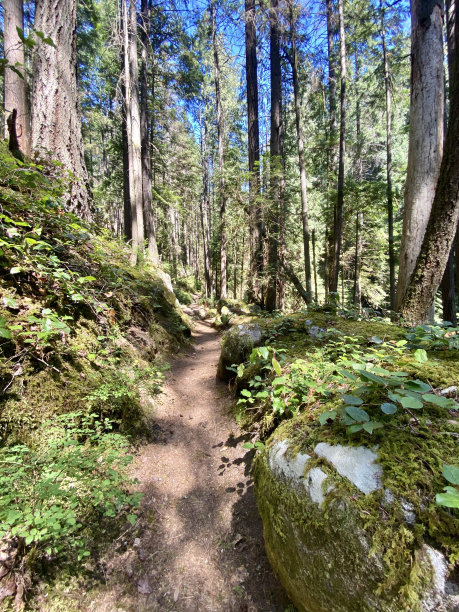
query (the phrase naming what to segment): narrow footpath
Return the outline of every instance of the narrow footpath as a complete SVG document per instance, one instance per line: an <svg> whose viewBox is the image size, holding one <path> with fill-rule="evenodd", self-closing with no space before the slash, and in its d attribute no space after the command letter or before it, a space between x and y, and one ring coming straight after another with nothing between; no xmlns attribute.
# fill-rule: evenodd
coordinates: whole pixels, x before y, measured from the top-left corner
<svg viewBox="0 0 459 612"><path fill-rule="evenodd" d="M117 554L110 567L104 603L98 598L90 607L94 610L121 610L195 612L284 612L288 605L288 600L272 572L264 551L261 521L257 512L250 469L253 452L243 448L243 438L229 411L231 397L225 385L215 379L220 349L220 336L206 321L197 321L193 331L193 345L188 353L174 361L162 396L155 410L150 443L141 447L135 460L133 476L140 481L139 489L143 492L142 513L144 527L137 538L126 543L125 554Z"/></svg>

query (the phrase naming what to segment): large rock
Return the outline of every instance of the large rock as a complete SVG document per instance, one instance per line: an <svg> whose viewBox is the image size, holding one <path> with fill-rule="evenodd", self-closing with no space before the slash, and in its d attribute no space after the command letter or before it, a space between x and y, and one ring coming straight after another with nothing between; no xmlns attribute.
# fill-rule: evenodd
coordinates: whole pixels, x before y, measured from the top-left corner
<svg viewBox="0 0 459 612"><path fill-rule="evenodd" d="M266 550L273 567L296 607L302 612L416 612L438 611L450 612L459 610L459 586L448 578L448 567L444 554L422 541L419 533L415 535L412 526L413 509L392 492L383 488L383 470L378 461L377 449L320 442L312 445L310 452L296 452L288 436L283 438L282 426L256 461L254 471L255 487L259 509L263 521ZM391 517L389 505L400 510L398 529L389 524L386 528L393 529L393 542L380 546L367 526L368 517L361 503L362 499L373 499L382 524Z"/></svg>
<svg viewBox="0 0 459 612"><path fill-rule="evenodd" d="M162 283L163 287L163 294L166 299L171 306L178 307L179 303L174 292L174 291L170 275L160 268L158 268L156 273L158 280Z"/></svg>
<svg viewBox="0 0 459 612"><path fill-rule="evenodd" d="M227 369L234 364L237 365L246 361L253 348L262 344L266 338L266 332L259 324L241 324L234 327L225 334L222 344L221 352L218 365L217 375L222 380L227 381L235 377L235 373Z"/></svg>

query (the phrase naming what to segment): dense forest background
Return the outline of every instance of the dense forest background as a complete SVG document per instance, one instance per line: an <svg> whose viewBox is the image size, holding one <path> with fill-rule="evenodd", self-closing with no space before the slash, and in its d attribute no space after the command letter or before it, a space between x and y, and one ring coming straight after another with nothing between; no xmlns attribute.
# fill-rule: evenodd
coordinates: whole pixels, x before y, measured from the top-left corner
<svg viewBox="0 0 459 612"><path fill-rule="evenodd" d="M303 301L339 300L343 307L384 313L397 310L414 323L433 318L432 297L416 296L415 303L423 302L423 314L403 304L429 219L441 163L450 76L454 55L453 7L413 2L411 13L406 3L363 0L298 3L294 1L264 3L219 1L209 3L70 1L57 5L48 0L27 3L4 1L4 117L18 107L17 131L19 148L26 154L47 152L76 175L67 206L81 217L132 243L134 257L160 261L174 277L189 277L208 298L244 299L268 310L297 307ZM436 315L456 325L456 302L458 241L444 248L451 253L442 286L443 310ZM418 286L435 285L425 279L417 280Z"/></svg>

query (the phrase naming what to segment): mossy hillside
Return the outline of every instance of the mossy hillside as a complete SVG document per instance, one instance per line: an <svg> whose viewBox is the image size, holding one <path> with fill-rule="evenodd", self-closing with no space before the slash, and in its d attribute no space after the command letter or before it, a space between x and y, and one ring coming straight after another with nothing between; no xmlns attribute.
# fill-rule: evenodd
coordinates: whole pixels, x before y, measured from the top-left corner
<svg viewBox="0 0 459 612"><path fill-rule="evenodd" d="M162 271L143 260L134 267L130 264L130 249L122 241L113 239L63 210L61 200L66 187L57 165L22 165L0 151L0 288L2 299L0 306L0 383L2 391L0 424L3 441L25 439L38 430L41 422L50 415L79 410L86 412L93 411L116 420L124 426L133 425L139 416L139 388L142 384L154 386L158 383L158 367L168 351L177 350L190 334L188 322L169 294Z"/></svg>

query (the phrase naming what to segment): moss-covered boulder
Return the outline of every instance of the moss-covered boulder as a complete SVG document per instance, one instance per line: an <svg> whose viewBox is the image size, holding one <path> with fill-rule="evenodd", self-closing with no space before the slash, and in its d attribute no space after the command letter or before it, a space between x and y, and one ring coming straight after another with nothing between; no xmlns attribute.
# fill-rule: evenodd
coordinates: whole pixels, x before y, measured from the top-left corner
<svg viewBox="0 0 459 612"><path fill-rule="evenodd" d="M266 550L273 567L296 607L302 612L351 612L454 611L459 607L459 585L452 575L445 556L434 543L424 539L425 530L413 504L385 485L384 465L380 461L377 446L355 446L315 440L300 448L296 434L302 428L300 423L289 422L279 427L255 462L254 475L257 500L264 527ZM433 521L435 514L431 509L423 508ZM403 462L403 456L396 458Z"/></svg>
<svg viewBox="0 0 459 612"><path fill-rule="evenodd" d="M218 365L217 374L221 380L227 381L234 377L234 373L227 369L234 364L240 364L246 360L254 347L259 346L263 343L266 338L266 331L260 324L240 324L233 327L223 338L221 352Z"/></svg>

